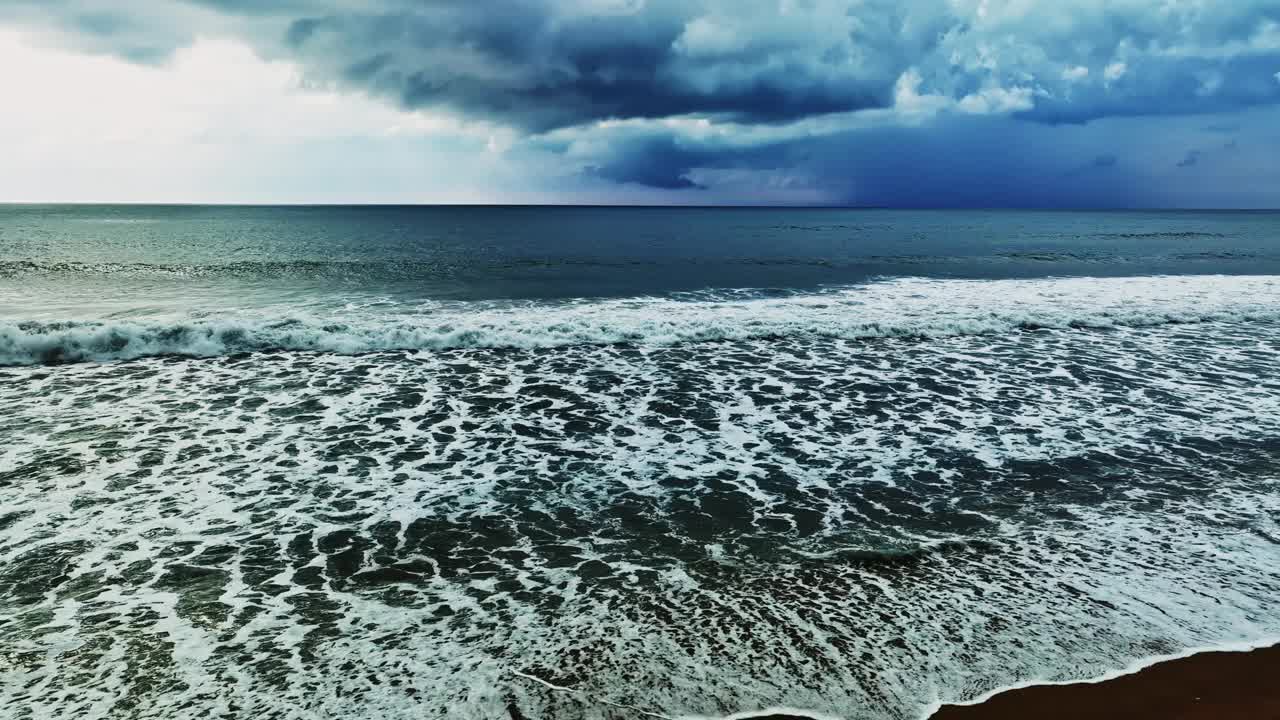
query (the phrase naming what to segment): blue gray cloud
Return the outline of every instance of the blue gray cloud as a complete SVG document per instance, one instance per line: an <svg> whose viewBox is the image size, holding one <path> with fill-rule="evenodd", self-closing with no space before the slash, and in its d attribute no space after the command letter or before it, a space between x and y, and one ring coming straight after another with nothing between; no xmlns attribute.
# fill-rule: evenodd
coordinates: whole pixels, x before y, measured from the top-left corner
<svg viewBox="0 0 1280 720"><path fill-rule="evenodd" d="M268 54L283 54L302 61L316 77L367 90L410 107L448 106L538 131L610 118L662 117L698 113L751 122L774 122L822 114L891 106L898 80L909 70L920 74L922 91L978 103L984 92L1015 93L1018 113L1045 122L1080 122L1112 115L1203 112L1280 101L1280 3L1275 0L1181 0L1176 2L1075 0L1015 3L981 0L497 0L481 3L458 0L263 0L140 1L109 10L95 2L15 0L28 16L42 15L101 50L118 39L118 52L136 58L158 57L186 42L215 16L221 29L233 28Z"/></svg>
<svg viewBox="0 0 1280 720"><path fill-rule="evenodd" d="M1215 114L1219 130L1233 126L1230 115L1280 104L1280 0L599 0L186 0L139 0L110 9L92 0L9 0L0 17L54 33L65 43L142 62L158 62L202 32L235 35L265 56L298 62L310 81L361 92L409 109L441 109L514 129L537 151L560 153L587 177L618 184L694 192L732 171L789 170L835 187L891 187L920 177L918 162L933 168L960 157L969 176L1000 187L1017 153L999 145L1003 137L1053 137L1038 130L1125 118L1173 118ZM1076 172L1082 168L1115 169L1121 147L1099 147L1061 167L1037 168L1071 183L1097 182L1099 173ZM907 143L891 161L877 143ZM1183 147L1183 156L1168 164L1190 169L1197 162ZM1007 191L1023 199L1028 189L1011 185Z"/></svg>

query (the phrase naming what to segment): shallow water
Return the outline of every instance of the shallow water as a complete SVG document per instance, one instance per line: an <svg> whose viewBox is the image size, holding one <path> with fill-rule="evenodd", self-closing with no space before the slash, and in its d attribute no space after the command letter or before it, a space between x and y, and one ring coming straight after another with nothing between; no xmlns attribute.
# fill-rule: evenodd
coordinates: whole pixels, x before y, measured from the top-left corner
<svg viewBox="0 0 1280 720"><path fill-rule="evenodd" d="M784 705L846 718L915 718L939 699L966 699L1021 680L1087 678L1150 656L1280 635L1280 277L1265 274L1267 215L982 214L986 245L934 238L924 226L979 226L972 215L844 213L828 226L886 224L968 260L960 277L920 272L818 283L741 283L721 257L706 285L630 292L631 275L583 298L480 288L436 293L435 278L370 276L340 283L308 271L302 282L225 276L209 258L170 258L160 230L147 230L123 259L54 223L0 221L5 257L33 265L0 277L0 400L0 670L0 706L15 718L224 716L315 717L607 718L711 716ZM1254 256L1253 265L1099 262L1098 272L984 275L990 246L1019 244L1056 223L1100 237L1162 233L1152 245L1209 243ZM774 242L807 235L789 211L704 211L660 215L662 227L689 226L668 248L741 220L788 227ZM568 210L529 211L518 219L581 239L599 228ZM651 230L655 211L609 211L622 246ZM281 211L276 235L327 225L298 210ZM473 211L430 211L454 221L464 247ZM860 228L843 236L849 245L891 242ZM580 284L597 270L551 263ZM219 231L259 239L259 223ZM185 267L180 277L155 277L164 262ZM114 218L160 223L140 208Z"/></svg>

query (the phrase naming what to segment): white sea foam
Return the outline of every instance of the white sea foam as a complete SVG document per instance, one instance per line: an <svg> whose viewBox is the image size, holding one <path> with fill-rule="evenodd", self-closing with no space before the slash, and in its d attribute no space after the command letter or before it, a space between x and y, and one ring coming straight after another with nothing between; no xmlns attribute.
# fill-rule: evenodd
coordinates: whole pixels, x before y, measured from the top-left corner
<svg viewBox="0 0 1280 720"><path fill-rule="evenodd" d="M793 297L734 300L649 298L507 305L452 303L413 307L346 301L335 311L302 313L291 309L232 312L182 319L111 321L23 322L21 318L0 321L0 365L119 360L162 355L210 356L268 350L352 353L393 350L439 350L463 348L535 348L616 343L657 344L803 335L852 339L882 337L937 337L1039 329L1132 327L1213 321L1272 321L1280 319L1280 277L1179 276L1128 278L1084 278L982 281L899 279Z"/></svg>
<svg viewBox="0 0 1280 720"><path fill-rule="evenodd" d="M1099 684L1137 673L1160 664L1208 653L1239 653L1250 652L1280 644L1280 636L1276 636L1182 649L1174 653L1140 658L1122 667L1092 677L1051 680L1030 679L993 689L981 695L969 699L945 701L937 700L921 710L920 720L926 720L935 714L946 704L960 706L972 706L984 704L998 695L1027 688L1084 684Z"/></svg>
<svg viewBox="0 0 1280 720"><path fill-rule="evenodd" d="M730 715L716 717L700 716L682 716L676 720L755 720L759 718L768 718L780 715L792 718L803 718L807 720L842 720L833 716L802 709L787 707L773 707L762 710L737 712Z"/></svg>
<svg viewBox="0 0 1280 720"><path fill-rule="evenodd" d="M1262 320L1276 297L1270 279L1175 278L1160 281L892 282L796 298L750 301L613 301L525 307L438 306L437 316L686 319L719 307L730 326L759 306L775 325L868 311L879 318L1005 315L1111 320L1113 332L942 333L925 341L864 341L804 330L716 343L583 344L538 351L472 349L404 354L275 353L249 357L6 368L0 384L0 595L1 711L21 720L65 717L163 719L194 713L311 720L317 717L487 719L626 720L640 716L719 717L765 708L810 708L809 716L887 720L913 717L937 701L973 699L1010 684L1094 678L1143 659L1280 635L1275 599L1280 592L1280 472L1273 439L1280 435L1279 325ZM1152 314L1189 325L1149 325Z"/></svg>

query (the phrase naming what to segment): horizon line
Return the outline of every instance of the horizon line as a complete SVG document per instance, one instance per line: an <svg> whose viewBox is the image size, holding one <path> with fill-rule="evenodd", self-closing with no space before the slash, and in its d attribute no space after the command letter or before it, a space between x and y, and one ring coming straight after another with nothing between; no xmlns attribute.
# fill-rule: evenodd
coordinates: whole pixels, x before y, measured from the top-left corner
<svg viewBox="0 0 1280 720"><path fill-rule="evenodd" d="M77 206L227 208L401 208L564 209L653 209L670 210L693 209L758 210L847 210L931 211L1127 212L1280 212L1280 207L1182 206L1069 206L972 205L868 205L846 204L662 204L640 203L465 203L329 202L243 202L151 201L13 201L0 200L0 208L43 206L70 207Z"/></svg>

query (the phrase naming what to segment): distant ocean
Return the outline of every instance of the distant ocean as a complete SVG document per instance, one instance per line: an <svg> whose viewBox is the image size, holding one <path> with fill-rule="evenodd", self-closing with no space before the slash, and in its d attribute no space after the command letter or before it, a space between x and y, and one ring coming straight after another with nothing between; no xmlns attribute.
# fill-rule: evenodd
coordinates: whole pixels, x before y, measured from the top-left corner
<svg viewBox="0 0 1280 720"><path fill-rule="evenodd" d="M1280 638L1280 220L1278 212L1037 212L709 209L72 206L0 206L0 714L7 718L406 718L586 720L705 716L787 707L850 720L917 719L939 700L965 700L1021 681L1090 678L1158 655Z"/></svg>

